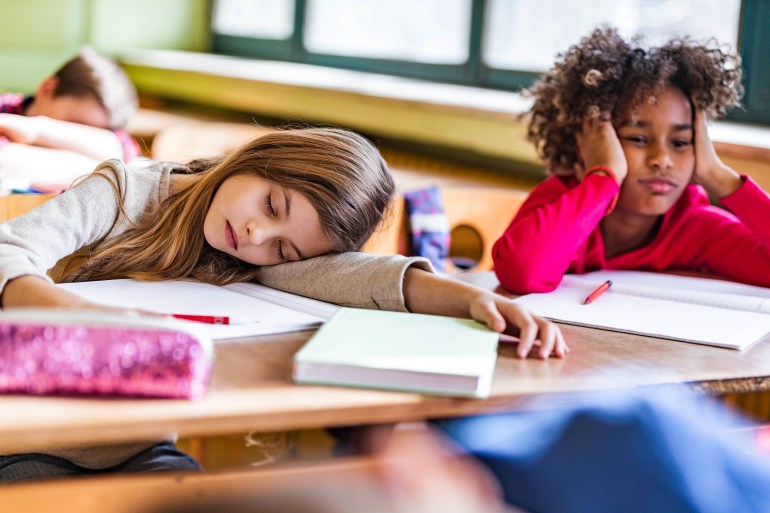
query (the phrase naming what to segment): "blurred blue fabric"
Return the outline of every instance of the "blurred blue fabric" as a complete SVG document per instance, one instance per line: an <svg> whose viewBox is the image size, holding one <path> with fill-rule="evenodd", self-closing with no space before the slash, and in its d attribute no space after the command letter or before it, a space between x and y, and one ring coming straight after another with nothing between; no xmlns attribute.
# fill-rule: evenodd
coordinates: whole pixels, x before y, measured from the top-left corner
<svg viewBox="0 0 770 513"><path fill-rule="evenodd" d="M658 390L654 393L626 392L580 395L566 407L551 408L537 403L531 405L534 411L493 415L435 422L434 424L464 450L478 458L496 475L502 486L507 502L532 513L681 513L770 512L770 459L748 441L724 436L725 428L744 421L714 401L688 392L665 393Z"/></svg>

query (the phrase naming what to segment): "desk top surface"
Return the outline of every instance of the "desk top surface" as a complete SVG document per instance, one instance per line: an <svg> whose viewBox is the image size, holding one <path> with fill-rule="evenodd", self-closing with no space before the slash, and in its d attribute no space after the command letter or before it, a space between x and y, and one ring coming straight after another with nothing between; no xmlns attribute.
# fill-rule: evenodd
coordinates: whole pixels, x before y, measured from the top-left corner
<svg viewBox="0 0 770 513"><path fill-rule="evenodd" d="M217 344L214 371L208 394L201 401L99 399L15 396L0 397L0 454L4 445L49 445L53 432L57 443L95 443L134 439L151 440L170 433L193 436L251 431L272 431L413 420L460 415L526 407L526 399L540 393L561 394L574 391L688 383L711 392L746 392L770 389L770 338L765 338L745 352L574 326L561 326L572 350L566 359L517 359L514 344L501 344L490 398L484 400L426 396L417 394L358 389L293 385L289 379L292 356L313 333L309 331L224 342ZM484 273L479 284L493 287L491 273Z"/></svg>

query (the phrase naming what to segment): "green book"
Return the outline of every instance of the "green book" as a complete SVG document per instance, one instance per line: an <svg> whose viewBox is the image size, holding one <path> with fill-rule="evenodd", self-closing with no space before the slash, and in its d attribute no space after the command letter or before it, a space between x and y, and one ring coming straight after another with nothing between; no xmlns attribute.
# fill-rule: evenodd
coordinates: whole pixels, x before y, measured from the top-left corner
<svg viewBox="0 0 770 513"><path fill-rule="evenodd" d="M485 397L489 395L497 354L498 334L475 321L439 316L360 309L342 308L328 320L294 357L293 376L295 382L305 384L319 384L407 391L448 396Z"/></svg>

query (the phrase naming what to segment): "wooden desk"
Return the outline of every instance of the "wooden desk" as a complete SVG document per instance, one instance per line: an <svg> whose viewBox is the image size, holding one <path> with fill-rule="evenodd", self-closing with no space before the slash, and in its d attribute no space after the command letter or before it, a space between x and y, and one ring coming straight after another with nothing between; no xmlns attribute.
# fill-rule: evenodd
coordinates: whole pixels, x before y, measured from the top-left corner
<svg viewBox="0 0 770 513"><path fill-rule="evenodd" d="M292 357L312 333L300 332L218 344L213 378L208 395L201 401L89 399L15 396L0 397L0 453L16 443L34 444L42 450L55 438L56 443L96 443L130 439L153 439L175 431L185 437L245 432L250 430L271 431L402 421L461 415L523 407L522 401L537 393L557 394L584 390L687 383L712 393L743 392L770 390L770 338L761 341L745 352L572 326L562 326L573 352L565 359L516 359L514 346L501 345L490 399L476 400L424 396L416 394L313 386L295 386L288 379ZM494 286L490 273L472 277L483 285Z"/></svg>

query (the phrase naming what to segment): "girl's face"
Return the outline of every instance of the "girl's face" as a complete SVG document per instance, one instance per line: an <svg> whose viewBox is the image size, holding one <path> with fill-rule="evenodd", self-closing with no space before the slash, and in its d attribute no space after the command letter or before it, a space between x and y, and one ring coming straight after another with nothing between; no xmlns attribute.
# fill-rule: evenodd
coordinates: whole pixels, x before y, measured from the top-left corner
<svg viewBox="0 0 770 513"><path fill-rule="evenodd" d="M236 175L225 180L215 194L204 221L204 235L207 242L214 248L253 265L272 265L290 261L297 261L331 252L332 246L323 232L318 214L307 198L297 192L252 175Z"/></svg>
<svg viewBox="0 0 770 513"><path fill-rule="evenodd" d="M661 215L674 205L690 182L694 171L695 162L693 140L694 136L692 107L687 97L676 87L668 87L654 103L645 102L634 110L637 116L630 112L616 129L628 163L628 174L623 182L616 209L630 213L657 216Z"/></svg>

